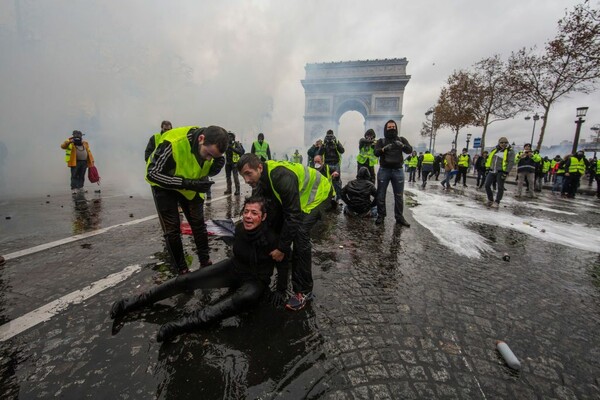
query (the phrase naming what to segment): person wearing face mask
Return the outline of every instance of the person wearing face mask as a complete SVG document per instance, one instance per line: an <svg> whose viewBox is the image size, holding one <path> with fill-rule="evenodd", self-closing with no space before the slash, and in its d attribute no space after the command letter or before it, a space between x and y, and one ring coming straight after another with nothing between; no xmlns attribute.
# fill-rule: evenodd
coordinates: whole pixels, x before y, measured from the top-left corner
<svg viewBox="0 0 600 400"><path fill-rule="evenodd" d="M267 161L272 159L269 143L264 140L264 133L259 133L257 137L257 141L254 141L251 148L251 154L255 154L263 161Z"/></svg>
<svg viewBox="0 0 600 400"><path fill-rule="evenodd" d="M377 176L377 211L378 215L375 222L378 226L383 223L386 215L386 197L388 185L391 181L395 201L394 212L396 223L406 227L410 227L410 225L403 216L403 210L404 206L403 199L404 185L403 154L412 154L412 147L406 139L398 136L397 123L393 120L388 120L384 127L384 137L377 140L374 151L375 156L379 157L380 167Z"/></svg>
<svg viewBox="0 0 600 400"><path fill-rule="evenodd" d="M576 154L568 159L565 163L565 171L562 192L569 198L575 198L577 191L580 185L580 180L588 168L588 160L585 158L583 150L579 150Z"/></svg>
<svg viewBox="0 0 600 400"><path fill-rule="evenodd" d="M219 174L225 163L224 154L228 147L229 136L226 130L217 126L202 128L189 126L171 129L163 134L156 149L148 160L145 180L152 186L152 191L160 222L163 229L168 251L174 266L180 275L189 272L184 254L180 230L180 216L178 210L179 205L191 227L201 267L212 265L209 256L208 236L204 216L204 204L205 194L214 182L207 178Z"/></svg>
<svg viewBox="0 0 600 400"><path fill-rule="evenodd" d="M75 194L83 189L85 178L85 174L88 167L94 167L94 159L91 151L88 142L82 139L83 133L78 130L74 130L71 137L63 142L60 147L65 150L65 161L70 169L71 171L71 176L70 185L72 193Z"/></svg>
<svg viewBox="0 0 600 400"><path fill-rule="evenodd" d="M118 319L132 311L140 309L177 294L197 289L230 288L234 290L231 295L192 313L188 317L161 325L157 335L157 342L168 341L181 334L204 328L255 306L264 293L268 292L271 276L277 266L277 287L284 292L287 284L287 270L283 265L275 262L270 254L278 246L278 238L265 222L267 215L265 198L254 196L245 200L242 212L242 222L236 225L233 246L233 257L221 261L215 264L172 279L143 293L119 300L112 305L110 315L112 319ZM270 295L273 304L282 300L274 297L275 292Z"/></svg>

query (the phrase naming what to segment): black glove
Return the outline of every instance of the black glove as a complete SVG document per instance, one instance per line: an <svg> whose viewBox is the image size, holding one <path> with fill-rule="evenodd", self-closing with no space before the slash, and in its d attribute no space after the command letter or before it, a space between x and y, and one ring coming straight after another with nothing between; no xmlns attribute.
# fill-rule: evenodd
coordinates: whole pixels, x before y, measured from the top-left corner
<svg viewBox="0 0 600 400"><path fill-rule="evenodd" d="M182 187L185 189L191 190L196 192L205 193L210 190L211 186L215 183L214 181L199 179L188 179L184 178L182 181Z"/></svg>
<svg viewBox="0 0 600 400"><path fill-rule="evenodd" d="M386 145L381 149L384 151L384 152L390 150L393 146L395 144L391 143Z"/></svg>
<svg viewBox="0 0 600 400"><path fill-rule="evenodd" d="M275 291L271 291L269 295L269 302L275 307L280 307L284 305L287 301L288 300L288 296L286 292L277 290Z"/></svg>
<svg viewBox="0 0 600 400"><path fill-rule="evenodd" d="M392 143L401 148L403 148L403 144L404 146L403 142L399 141L401 140L397 140Z"/></svg>
<svg viewBox="0 0 600 400"><path fill-rule="evenodd" d="M399 139L403 145L409 145L408 141L403 137L399 137Z"/></svg>

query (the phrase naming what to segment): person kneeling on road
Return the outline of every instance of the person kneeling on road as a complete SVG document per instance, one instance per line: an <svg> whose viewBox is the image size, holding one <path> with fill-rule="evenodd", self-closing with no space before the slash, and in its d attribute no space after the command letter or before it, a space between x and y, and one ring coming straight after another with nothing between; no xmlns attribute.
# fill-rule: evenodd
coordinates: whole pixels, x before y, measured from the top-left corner
<svg viewBox="0 0 600 400"><path fill-rule="evenodd" d="M344 213L348 215L363 217L369 217L376 216L376 208L374 209L377 203L377 190L375 186L372 182L369 170L365 167L360 167L356 179L349 182L342 188L341 197L345 204Z"/></svg>
<svg viewBox="0 0 600 400"><path fill-rule="evenodd" d="M162 325L157 335L157 341L161 342L169 340L180 334L190 332L208 326L226 318L236 315L256 305L263 294L269 287L270 279L276 265L278 270L277 291L271 293L271 301L278 306L282 305L286 299L288 272L284 265L276 263L270 253L277 248L279 240L275 233L263 221L267 218L265 199L258 196L247 198L244 204L242 222L236 226L233 248L233 257L204 268L179 276L138 295L119 300L112 305L110 315L112 319L116 319L130 312L183 292L196 289L235 288L235 292L231 295L215 304L209 305L182 319Z"/></svg>

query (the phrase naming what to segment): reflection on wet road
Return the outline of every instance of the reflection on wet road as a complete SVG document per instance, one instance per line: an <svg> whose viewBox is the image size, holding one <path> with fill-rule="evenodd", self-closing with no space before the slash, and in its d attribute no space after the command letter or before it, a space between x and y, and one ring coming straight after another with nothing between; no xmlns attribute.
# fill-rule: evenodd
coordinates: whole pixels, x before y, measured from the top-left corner
<svg viewBox="0 0 600 400"><path fill-rule="evenodd" d="M85 240L89 248L75 242L13 260L0 270L0 314L4 323L135 263L144 267L131 278L0 344L1 393L7 398L84 398L100 392L107 398L215 399L230 398L556 398L598 398L600 302L598 228L600 221L596 203L586 196L571 203L545 195L531 204L506 198L505 207L492 211L483 206L481 193L474 190L446 193L433 188L423 191L407 186L407 216L412 228L400 228L390 217L379 228L370 220L348 218L334 211L313 232L316 301L300 313L292 313L263 302L257 309L226 320L220 324L161 346L155 339L158 326L227 295L227 291L216 290L178 296L131 315L115 326L107 315L114 298L137 293L167 278L154 254L163 250L160 229L155 219L114 229ZM97 205L98 228L152 214L152 200L124 197L103 198ZM227 197L206 205L206 218L226 218L238 216L242 199ZM495 340L505 340L524 366L519 373L512 372L495 352ZM27 233L25 229L12 238L0 237L0 245L15 249L26 247ZM220 240L210 239L212 258L224 258L231 250ZM80 208L84 215L81 226L94 225L90 200ZM194 256L192 270L198 266L190 238L185 239L186 250ZM53 227L67 237L72 226L59 223ZM215 200L223 189L220 181L212 191ZM510 262L501 260L504 253L510 254Z"/></svg>

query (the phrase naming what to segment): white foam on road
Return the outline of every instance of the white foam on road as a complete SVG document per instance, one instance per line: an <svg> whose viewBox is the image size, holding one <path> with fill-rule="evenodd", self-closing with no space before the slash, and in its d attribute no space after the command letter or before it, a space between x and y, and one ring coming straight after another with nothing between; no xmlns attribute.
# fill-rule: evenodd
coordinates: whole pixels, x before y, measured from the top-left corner
<svg viewBox="0 0 600 400"><path fill-rule="evenodd" d="M79 304L91 297L123 281L141 270L141 265L132 265L119 272L110 275L87 286L82 289L75 291L49 303L1 326L0 327L0 341L5 341L36 325L49 320L56 315L63 311L72 304Z"/></svg>
<svg viewBox="0 0 600 400"><path fill-rule="evenodd" d="M504 209L489 209L481 202L466 196L458 196L431 190L427 191L412 189L406 191L420 203L411 209L414 218L427 229L445 246L460 255L472 258L481 258L482 252L492 252L493 248L488 244L487 240L469 227L469 223L474 223L516 230L541 240L582 250L594 252L600 252L600 229L578 224L572 224L545 219L516 216ZM509 200L505 203L512 205L517 203Z"/></svg>

